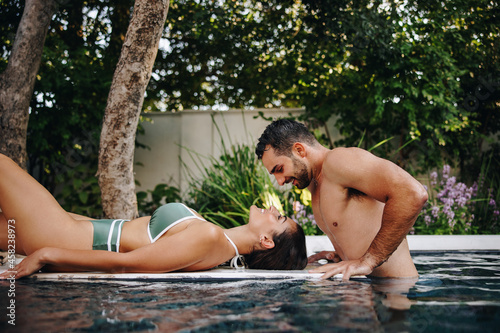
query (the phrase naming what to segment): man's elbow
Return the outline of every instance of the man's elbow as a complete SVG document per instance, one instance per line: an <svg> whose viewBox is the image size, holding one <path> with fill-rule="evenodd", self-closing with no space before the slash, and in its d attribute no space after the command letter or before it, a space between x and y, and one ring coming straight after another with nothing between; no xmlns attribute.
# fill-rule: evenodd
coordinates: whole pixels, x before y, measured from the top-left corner
<svg viewBox="0 0 500 333"><path fill-rule="evenodd" d="M428 195L427 191L424 186L419 183L417 184L419 185L414 186L412 195L414 204L416 209L421 210L427 201L428 199Z"/></svg>

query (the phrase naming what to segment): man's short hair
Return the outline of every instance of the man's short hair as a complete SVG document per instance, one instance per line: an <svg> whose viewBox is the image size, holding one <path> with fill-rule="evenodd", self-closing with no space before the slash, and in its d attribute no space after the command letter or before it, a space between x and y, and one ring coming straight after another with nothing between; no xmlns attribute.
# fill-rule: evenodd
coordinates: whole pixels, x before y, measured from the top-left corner
<svg viewBox="0 0 500 333"><path fill-rule="evenodd" d="M314 136L309 131L305 125L296 121L288 119L278 119L268 125L258 141L255 152L258 158L261 159L267 146L270 145L275 151L276 155L282 155L291 156L292 152L291 151L293 145L297 142L305 143L312 146L317 142Z"/></svg>

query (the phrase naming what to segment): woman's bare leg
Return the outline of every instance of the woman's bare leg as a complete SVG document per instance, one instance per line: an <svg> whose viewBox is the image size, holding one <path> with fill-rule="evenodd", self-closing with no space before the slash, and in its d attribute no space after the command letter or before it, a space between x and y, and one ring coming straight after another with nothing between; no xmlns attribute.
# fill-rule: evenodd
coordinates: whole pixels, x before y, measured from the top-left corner
<svg viewBox="0 0 500 333"><path fill-rule="evenodd" d="M91 223L87 223L73 219L59 204L50 193L33 178L8 157L0 154L0 207L3 214L0 220L0 248L4 247L4 234L7 230L7 220L14 226L16 241L16 252L25 254L29 254L42 247L58 247L76 249L91 249L93 236Z"/></svg>
<svg viewBox="0 0 500 333"><path fill-rule="evenodd" d="M17 244L16 253L24 255L23 245L19 239L15 239L15 226L7 220L2 212L0 212L0 251L8 251L14 249ZM10 239L9 236L9 229L11 229L10 234Z"/></svg>

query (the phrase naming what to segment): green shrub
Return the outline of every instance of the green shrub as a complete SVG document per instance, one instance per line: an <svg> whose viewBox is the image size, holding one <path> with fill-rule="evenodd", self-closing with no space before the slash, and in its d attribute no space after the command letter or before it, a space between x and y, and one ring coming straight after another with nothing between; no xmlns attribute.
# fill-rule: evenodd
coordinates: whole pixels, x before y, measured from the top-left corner
<svg viewBox="0 0 500 333"><path fill-rule="evenodd" d="M293 213L290 217L293 219L302 227L306 235L322 235L323 233L317 225L314 217L312 211L311 198L311 194L308 189L301 190L296 188L293 190L294 194L292 198L293 206Z"/></svg>
<svg viewBox="0 0 500 333"><path fill-rule="evenodd" d="M136 193L139 213L140 216L148 216L152 215L155 210L163 204L170 202L181 202L180 192L178 188L161 183L155 186L154 190L140 191Z"/></svg>
<svg viewBox="0 0 500 333"><path fill-rule="evenodd" d="M241 145L231 147L230 152L223 146L223 155L218 159L213 157L203 158L190 152L192 158L197 161L197 165L203 174L201 178L190 178L188 194L191 206L208 220L223 227L228 228L245 224L248 219L250 205L256 205L263 208L265 202L269 204L277 193L266 170L259 163L250 147ZM209 165L203 168L199 165Z"/></svg>
<svg viewBox="0 0 500 333"><path fill-rule="evenodd" d="M474 182L470 187L463 183L457 181L456 177L450 175L450 166L446 164L440 174L433 172L430 175L431 188L429 191L429 200L416 222L414 228L416 234L491 234L500 232L499 217L499 208L497 204L499 197L499 193L494 194L494 190L498 188L493 186L496 182L493 178L488 184L483 177L484 173L480 174L478 181Z"/></svg>
<svg viewBox="0 0 500 333"><path fill-rule="evenodd" d="M102 217L103 213L101 202L101 192L96 175L97 171L97 165L93 165L88 163L83 163L71 168L65 166L61 167L55 177L56 181L60 188L55 197L66 211L81 215L97 218Z"/></svg>

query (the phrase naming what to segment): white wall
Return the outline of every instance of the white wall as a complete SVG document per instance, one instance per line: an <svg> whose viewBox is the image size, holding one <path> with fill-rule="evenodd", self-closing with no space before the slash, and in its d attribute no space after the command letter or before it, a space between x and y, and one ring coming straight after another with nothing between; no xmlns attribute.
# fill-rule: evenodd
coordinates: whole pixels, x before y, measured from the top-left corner
<svg viewBox="0 0 500 333"><path fill-rule="evenodd" d="M222 138L228 148L233 144L242 143L254 145L269 122L259 117L254 119L261 110L266 117L281 118L291 114L296 117L303 113L303 109L257 109L255 110L203 111L186 110L176 113L164 113L160 112L143 114L143 117L150 118L152 122L142 122L145 129L145 135L139 135L137 139L140 143L150 146L150 150L136 149L135 156L135 162L143 165L135 165L135 178L141 185L137 187L137 191L152 189L159 183L165 183L180 188L183 193L187 186L188 180L185 174L186 170L181 167L181 160L194 170L194 163L190 157L187 148L205 156L219 157L221 149L221 138L212 117L222 133ZM336 133L331 123L328 127L330 131Z"/></svg>

